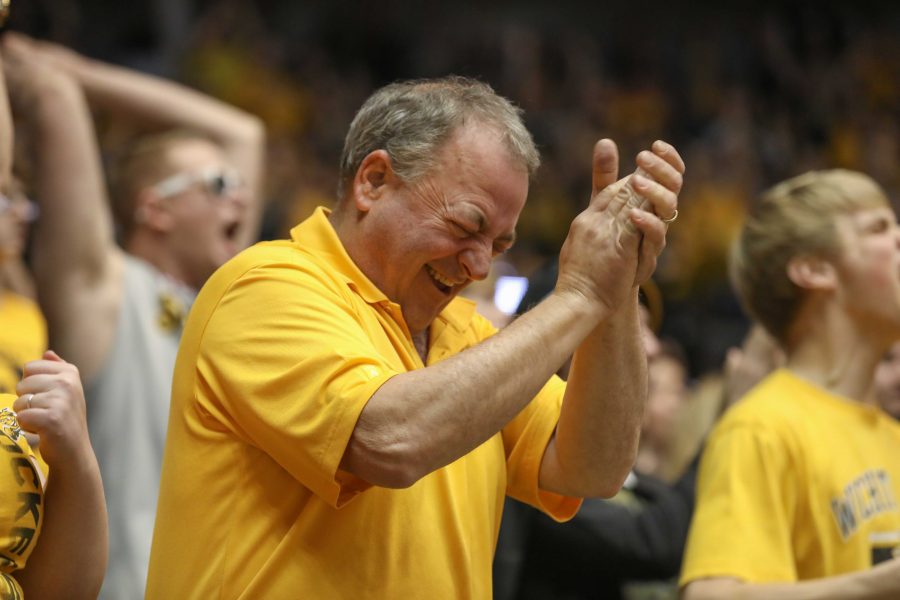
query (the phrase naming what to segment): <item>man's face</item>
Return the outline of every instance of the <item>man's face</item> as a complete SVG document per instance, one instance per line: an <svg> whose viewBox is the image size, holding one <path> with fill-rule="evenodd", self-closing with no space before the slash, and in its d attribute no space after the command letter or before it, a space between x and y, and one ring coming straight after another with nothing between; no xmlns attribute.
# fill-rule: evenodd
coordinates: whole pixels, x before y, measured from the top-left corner
<svg viewBox="0 0 900 600"><path fill-rule="evenodd" d="M836 263L839 276L839 299L842 305L860 327L875 339L884 338L889 342L900 336L900 229L890 208L885 207L859 210L837 218L837 229L842 242L841 256Z"/></svg>
<svg viewBox="0 0 900 600"><path fill-rule="evenodd" d="M488 275L492 259L512 246L515 239L515 227L527 196L529 178L525 168L512 159L498 135L489 127L470 125L457 132L441 150L438 167L411 185L397 181L387 185L381 197L371 205L365 218L370 220L366 243L370 254L359 261L367 275L389 298L401 306L408 326L413 335L423 332L450 301L473 280L482 280Z"/></svg>
<svg viewBox="0 0 900 600"><path fill-rule="evenodd" d="M885 411L896 419L900 419L900 343L895 343L879 364L874 377L876 401Z"/></svg>
<svg viewBox="0 0 900 600"><path fill-rule="evenodd" d="M249 203L245 187L223 186L223 181L233 182L235 175L220 149L211 143L201 140L189 140L177 144L168 150L168 163L173 166L171 175L163 180L176 183L170 188L175 191L160 200L171 216L165 242L179 264L186 283L198 289L215 270L239 251L237 236Z"/></svg>

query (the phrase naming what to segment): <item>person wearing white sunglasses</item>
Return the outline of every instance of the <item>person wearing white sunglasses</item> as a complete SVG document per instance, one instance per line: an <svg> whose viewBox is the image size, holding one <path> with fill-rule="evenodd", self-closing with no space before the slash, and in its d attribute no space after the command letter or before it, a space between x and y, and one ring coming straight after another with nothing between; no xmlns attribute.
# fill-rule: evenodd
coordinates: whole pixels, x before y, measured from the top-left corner
<svg viewBox="0 0 900 600"><path fill-rule="evenodd" d="M32 145L35 191L43 213L33 246L35 276L54 347L78 367L85 384L89 428L106 486L110 528L110 564L100 597L126 600L143 597L167 421L172 372L184 318L198 290L213 271L255 238L259 212L258 193L265 135L259 119L216 100L168 81L91 60L62 47L36 41L9 31L1 47L10 69L12 100ZM142 125L169 128L164 132L139 138L110 170L110 205L88 106Z"/></svg>

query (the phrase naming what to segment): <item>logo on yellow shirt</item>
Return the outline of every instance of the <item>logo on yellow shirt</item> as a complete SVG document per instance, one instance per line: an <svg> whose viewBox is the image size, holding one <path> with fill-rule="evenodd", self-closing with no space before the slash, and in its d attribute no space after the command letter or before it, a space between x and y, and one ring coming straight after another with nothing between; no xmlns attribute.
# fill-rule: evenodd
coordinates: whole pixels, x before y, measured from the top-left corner
<svg viewBox="0 0 900 600"><path fill-rule="evenodd" d="M890 475L883 469L871 469L865 471L846 485L840 495L831 499L831 507L842 539L846 541L857 531L862 524L878 515L891 511L896 511L898 507L893 491Z"/></svg>

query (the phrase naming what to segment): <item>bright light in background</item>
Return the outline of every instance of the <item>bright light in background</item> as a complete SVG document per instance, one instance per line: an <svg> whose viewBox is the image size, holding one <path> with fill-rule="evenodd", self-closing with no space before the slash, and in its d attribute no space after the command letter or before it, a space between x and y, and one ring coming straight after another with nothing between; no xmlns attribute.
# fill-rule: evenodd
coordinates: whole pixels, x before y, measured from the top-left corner
<svg viewBox="0 0 900 600"><path fill-rule="evenodd" d="M528 278L519 276L500 276L496 282L493 301L496 307L502 312L508 315L514 314L520 303L528 287Z"/></svg>

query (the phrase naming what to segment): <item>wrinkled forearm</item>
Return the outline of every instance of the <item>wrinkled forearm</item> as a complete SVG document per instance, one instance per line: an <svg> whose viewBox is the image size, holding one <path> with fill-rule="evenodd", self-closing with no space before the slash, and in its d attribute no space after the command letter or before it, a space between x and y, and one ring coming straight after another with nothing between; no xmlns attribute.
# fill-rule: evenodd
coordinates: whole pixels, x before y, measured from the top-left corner
<svg viewBox="0 0 900 600"><path fill-rule="evenodd" d="M476 346L427 368L397 375L384 384L371 398L362 412L342 462L342 468L374 484L390 487L406 487L425 475L463 456L498 432L527 405L565 360L606 315L601 307L576 294L553 293L550 297L497 334Z"/></svg>
<svg viewBox="0 0 900 600"><path fill-rule="evenodd" d="M636 455L647 392L647 377L646 356L641 343L636 287L634 297L619 309L613 316L596 327L578 348L574 357L556 435L545 455L541 470L541 488L566 495L610 497L616 493L632 467Z"/></svg>

